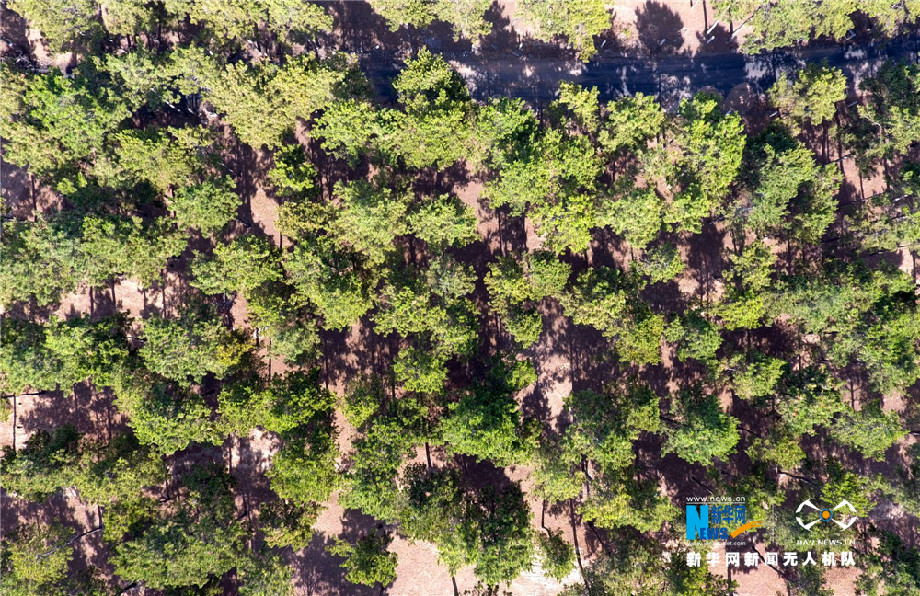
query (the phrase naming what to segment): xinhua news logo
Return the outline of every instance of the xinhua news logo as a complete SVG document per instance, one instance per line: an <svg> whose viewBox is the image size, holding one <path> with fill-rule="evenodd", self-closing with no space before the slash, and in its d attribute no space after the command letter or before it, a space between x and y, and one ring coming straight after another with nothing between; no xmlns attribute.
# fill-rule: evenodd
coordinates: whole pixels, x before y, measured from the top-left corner
<svg viewBox="0 0 920 596"><path fill-rule="evenodd" d="M736 537L746 531L753 530L762 524L758 521L748 521L746 507L742 498L736 501L724 503L711 501L704 504L686 506L686 540L726 540Z"/></svg>

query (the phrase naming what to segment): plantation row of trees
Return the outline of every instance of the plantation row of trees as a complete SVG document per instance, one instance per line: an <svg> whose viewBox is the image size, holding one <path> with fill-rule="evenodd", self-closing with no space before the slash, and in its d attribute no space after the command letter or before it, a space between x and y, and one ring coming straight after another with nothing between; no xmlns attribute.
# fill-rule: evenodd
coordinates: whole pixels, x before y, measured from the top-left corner
<svg viewBox="0 0 920 596"><path fill-rule="evenodd" d="M328 2L311 3L294 0L124 0L109 2L101 0L79 0L65 3L36 0L11 0L10 7L42 32L43 38L52 51L95 47L113 36L134 37L164 28L178 28L187 23L199 29L198 37L222 47L263 36L282 47L306 41L335 27ZM735 28L745 27L744 51L754 53L793 46L819 38L843 41L856 26L854 19L868 17L878 34L890 36L914 25L920 17L920 7L910 0L815 0L808 3L782 0L711 0L713 17ZM597 52L593 38L611 29L616 3L608 0L569 0L561 3L544 0L518 0L512 18L533 38L542 41L566 40L586 62ZM493 0L369 0L373 9L394 32L403 27L425 28L437 20L451 25L455 39L465 38L476 45L493 31Z"/></svg>
<svg viewBox="0 0 920 596"><path fill-rule="evenodd" d="M8 594L115 593L135 583L155 590L284 594L293 592L291 553L312 543L314 522L331 498L380 521L382 529L330 545L353 583L389 585L395 578L396 555L386 550L393 534L436 545L441 564L452 574L469 565L489 592L539 563L546 575L565 578L576 564L574 546L561 533L535 530L527 493L501 471L512 465L528 470L538 502L562 506L587 524L605 547L571 593L730 593L730 582L684 563L682 549L660 563L668 539L683 536L681 508L661 487L677 482L665 463L679 460L712 495L744 496L774 547L796 550L795 495L854 503L863 519L884 500L920 516L915 458L892 474L868 473L868 462L893 457L915 422L920 330L914 280L892 262L896 255L914 256L918 240L920 67L890 63L860 85L865 97L855 114L841 114L847 83L841 72L816 64L777 82L768 95L779 116L764 126L748 127L712 94L699 93L670 111L642 94L602 103L597 90L563 83L556 101L540 114L511 97L475 103L459 75L439 56L420 49L393 81L396 103L377 102L352 57L302 55L251 63L219 45L261 29L277 38L327 27L313 4L296 13L263 2L264 13L226 8L219 26L206 2L135 6L138 21L185 18L203 27L194 43L145 44L119 54L97 49L67 75L3 69L4 158L61 198L58 206L4 222L0 276L0 388L5 398L43 400L66 412L78 387L117 410L114 422L77 427L43 419L26 444L4 450L1 483L11 498L44 503L72 487L98 519L112 576L69 573L69 562L86 538L61 523L27 520L5 537L1 582ZM572 371L577 383L556 420L521 406L545 367L538 347L552 317L596 350L596 366ZM918 586L917 564L898 537L862 523L860 590L909 595ZM126 279L165 297L141 316L62 313L58 305L86 289L119 293ZM266 476L270 499L242 498L245 470L227 470L222 452L242 448L255 428L278 439ZM809 145L813 138L831 140L853 154L863 175L883 177L884 193L841 205L842 170ZM367 356L341 396L328 390L330 341L360 329ZM253 177L278 201L280 240L262 234L247 215ZM783 570L792 594L827 594L820 567ZM498 213L503 234L532 225L535 242L483 238L480 228ZM60 33L67 43L114 18L88 1L86 23ZM459 198L455 181L469 176L484 183L478 210ZM228 301L245 302L246 322L227 317Z"/></svg>
<svg viewBox="0 0 920 596"><path fill-rule="evenodd" d="M782 0L712 0L716 18L735 24L748 26L750 32L743 45L744 50L753 53L791 46L817 38L824 38L840 41L846 40L861 16L871 18L871 27L883 35L890 35L915 24L920 16L920 6L910 0L857 2L853 0L817 0L813 2L789 2Z"/></svg>

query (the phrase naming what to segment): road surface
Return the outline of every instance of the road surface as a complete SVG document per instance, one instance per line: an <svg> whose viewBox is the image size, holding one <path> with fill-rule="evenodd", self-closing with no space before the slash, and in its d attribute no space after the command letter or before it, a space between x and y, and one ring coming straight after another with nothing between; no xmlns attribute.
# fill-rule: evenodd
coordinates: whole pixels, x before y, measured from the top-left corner
<svg viewBox="0 0 920 596"><path fill-rule="evenodd" d="M750 83L756 91L763 91L773 84L778 73L795 70L807 63L826 63L843 71L852 86L871 75L888 59L917 62L920 55L920 36L910 36L879 43L854 43L751 55L746 55L736 51L711 53L650 55L601 55L587 64L565 57L532 57L523 52L443 52L444 57L454 65L467 82L473 96L480 100L498 96L520 97L536 106L544 105L554 98L560 81L568 81L599 89L601 100L640 93L657 97L666 103L689 95L705 87L715 88L724 95L741 83ZM361 55L361 66L381 98L394 99L394 94L390 83L402 67L403 59L395 54L382 51L371 51Z"/></svg>

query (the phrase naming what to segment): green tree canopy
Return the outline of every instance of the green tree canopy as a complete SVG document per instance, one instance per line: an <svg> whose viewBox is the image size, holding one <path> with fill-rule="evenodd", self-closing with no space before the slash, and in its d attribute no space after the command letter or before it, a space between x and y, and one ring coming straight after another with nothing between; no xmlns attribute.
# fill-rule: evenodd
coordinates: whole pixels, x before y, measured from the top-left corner
<svg viewBox="0 0 920 596"><path fill-rule="evenodd" d="M451 404L449 408L450 414L441 422L441 433L450 451L474 456L479 460L488 460L500 466L524 463L532 456L536 443L533 429L527 421L522 419L520 408L513 396L511 388L500 383L475 386L462 393L459 401Z"/></svg>
<svg viewBox="0 0 920 596"><path fill-rule="evenodd" d="M175 218L181 226L196 229L203 235L211 235L221 231L234 217L238 208L242 203L242 199L234 192L235 184L230 178L225 178L205 181L201 183L182 187L176 190L169 202L169 206L175 214Z"/></svg>
<svg viewBox="0 0 920 596"><path fill-rule="evenodd" d="M515 15L530 28L534 37L541 40L550 41L557 37L565 37L578 52L582 60L586 62L597 52L592 38L611 27L611 16L608 10L608 5L602 0L574 0L557 6L540 0L525 0L519 3Z"/></svg>
<svg viewBox="0 0 920 596"><path fill-rule="evenodd" d="M148 587L161 590L170 587L203 586L212 578L218 578L237 565L239 551L242 546L244 528L234 520L233 504L228 483L230 478L211 468L197 470L185 480L188 493L176 503L171 503L116 547L112 558L117 576L130 580L141 581Z"/></svg>
<svg viewBox="0 0 920 596"><path fill-rule="evenodd" d="M160 316L151 317L145 321L143 335L145 342L139 352L149 370L180 383L200 383L207 374L212 373L219 378L225 376L241 359L248 347L239 333L230 331L206 308L191 309L178 319L170 319Z"/></svg>
<svg viewBox="0 0 920 596"><path fill-rule="evenodd" d="M263 548L256 552L249 551L239 560L236 566L236 574L240 584L238 589L240 596L293 596L294 592L293 580L294 572L279 553Z"/></svg>
<svg viewBox="0 0 920 596"><path fill-rule="evenodd" d="M392 31L397 31L403 24L421 28L427 27L434 20L444 21L453 25L454 39L468 38L477 46L479 37L487 35L491 30L491 24L484 18L491 5L490 0L465 0L461 2L454 2L434 0L374 0L371 4L376 12L386 19L388 26Z"/></svg>
<svg viewBox="0 0 920 596"><path fill-rule="evenodd" d="M276 373L269 378L255 377L248 383L239 382L224 387L218 397L221 422L224 432L245 436L255 428L282 434L312 421L326 417L334 404L334 398L330 393L317 387L317 372L298 372L281 375Z"/></svg>
<svg viewBox="0 0 920 596"><path fill-rule="evenodd" d="M117 407L129 417L129 423L141 444L151 445L160 453L169 454L184 449L193 443L220 443L222 438L212 417L212 410L201 396L183 386L144 371L123 371L113 385Z"/></svg>
<svg viewBox="0 0 920 596"><path fill-rule="evenodd" d="M836 104L846 98L846 79L841 70L812 64L799 71L794 83L783 73L768 93L771 103L781 111L783 117L798 125L807 120L816 126L833 119L836 112Z"/></svg>
<svg viewBox="0 0 920 596"><path fill-rule="evenodd" d="M313 113L332 103L342 87L351 66L344 55L339 59L324 63L307 54L292 60L280 67L270 63L253 67L242 61L222 68L210 64L204 54L190 54L186 60L201 63L205 67L197 69L206 89L206 98L235 130L241 141L257 149L264 145L273 148L278 146L285 135L293 129L299 119L309 120Z"/></svg>
<svg viewBox="0 0 920 596"><path fill-rule="evenodd" d="M8 446L4 447L0 470L5 488L33 500L43 500L65 487L70 486L73 472L72 465L76 458L80 435L72 425L62 425L50 432L46 430L38 430L27 441L25 447L17 451Z"/></svg>
<svg viewBox="0 0 920 596"><path fill-rule="evenodd" d="M672 407L674 422L666 431L666 436L662 449L662 454L673 453L690 463L698 463L709 464L713 458L724 458L730 454L740 439L737 427L738 420L724 413L715 395L705 395L697 388L685 391L675 398Z"/></svg>
<svg viewBox="0 0 920 596"><path fill-rule="evenodd" d="M21 393L28 387L38 390L51 390L60 387L68 394L74 385L91 378L96 385L103 386L112 383L112 373L128 358L129 349L125 335L126 318L120 315L95 321L86 316L78 316L64 321L54 318L45 326L10 318L4 319L0 335L3 344L0 350L0 386L4 393Z"/></svg>
<svg viewBox="0 0 920 596"><path fill-rule="evenodd" d="M326 500L339 484L340 479L336 470L335 458L339 455L335 440L335 431L327 412L326 417L315 421L311 426L297 429L285 437L285 443L281 450L272 458L272 464L266 475L269 477L272 489L283 499L302 507L315 507Z"/></svg>
<svg viewBox="0 0 920 596"><path fill-rule="evenodd" d="M176 16L188 18L191 23L202 25L212 34L215 40L223 40L227 39L244 40L251 36L256 36L263 30L273 33L283 40L300 41L332 28L332 18L321 6L289 0L273 0L269 2L254 0L164 0L165 9Z"/></svg>
<svg viewBox="0 0 920 596"><path fill-rule="evenodd" d="M4 306L33 299L40 307L58 302L63 295L75 289L82 278L78 225L70 218L61 218L40 216L33 222L14 220L3 222L3 233L0 242L5 255L3 265L0 269L0 301ZM38 270L44 271L46 275L36 276L32 274Z"/></svg>
<svg viewBox="0 0 920 596"><path fill-rule="evenodd" d="M71 534L69 530L59 525L50 526L39 524L33 524L20 527L3 540L3 555L0 559L0 568L2 572L0 583L4 593L13 596L49 595L64 588L68 564L74 555L74 548L67 540Z"/></svg>
<svg viewBox="0 0 920 596"><path fill-rule="evenodd" d="M45 75L23 75L4 67L2 73L5 87L9 90L9 98L0 104L5 123L5 160L15 165L28 166L31 173L55 185L62 191L74 190L81 182L81 171L106 151L107 137L116 131L130 113L116 95L103 88L94 89L85 78L67 78L57 70Z"/></svg>
<svg viewBox="0 0 920 596"><path fill-rule="evenodd" d="M572 424L566 429L563 440L566 448L582 455L604 468L613 470L630 465L634 461L633 445L642 431L657 431L659 427L659 397L647 386L634 379L627 383L626 388L609 387L601 394L589 391L575 392L566 399L566 406L572 418Z"/></svg>
<svg viewBox="0 0 920 596"><path fill-rule="evenodd" d="M353 544L337 539L335 543L326 549L335 556L345 557L345 561L340 565L347 570L346 579L353 583L374 586L378 584L385 586L393 582L396 578L396 571L397 557L395 553L387 552L386 548L392 539L388 534L372 532L359 539Z"/></svg>
<svg viewBox="0 0 920 596"><path fill-rule="evenodd" d="M248 297L261 286L281 279L280 251L272 246L270 242L261 237L253 235L242 235L227 244L219 244L214 247L213 258L208 258L198 253L191 266L192 272L195 278L191 283L207 294L228 294L239 292Z"/></svg>

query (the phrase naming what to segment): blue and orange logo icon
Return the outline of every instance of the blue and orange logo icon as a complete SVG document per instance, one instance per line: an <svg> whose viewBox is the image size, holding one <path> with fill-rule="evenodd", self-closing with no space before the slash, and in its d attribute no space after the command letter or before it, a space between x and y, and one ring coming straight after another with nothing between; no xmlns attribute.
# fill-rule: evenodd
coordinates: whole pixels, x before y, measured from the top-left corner
<svg viewBox="0 0 920 596"><path fill-rule="evenodd" d="M706 505L686 505L686 540L693 540L697 539L706 540L725 540L736 537L746 531L755 529L761 526L762 522L754 520L747 521L745 505L732 504L726 505L714 504ZM734 525L738 525L732 530L728 529Z"/></svg>
<svg viewBox="0 0 920 596"><path fill-rule="evenodd" d="M799 525L804 529L810 531L812 527L821 522L833 522L842 529L848 529L857 519L855 507L846 500L843 500L831 509L817 507L809 500L804 500L796 510L796 514L801 513L803 509L807 507L818 513L817 519L807 522L803 521L802 517L797 515L796 519ZM852 515L846 516L836 512L844 508L850 511ZM837 519L843 517L845 519Z"/></svg>

